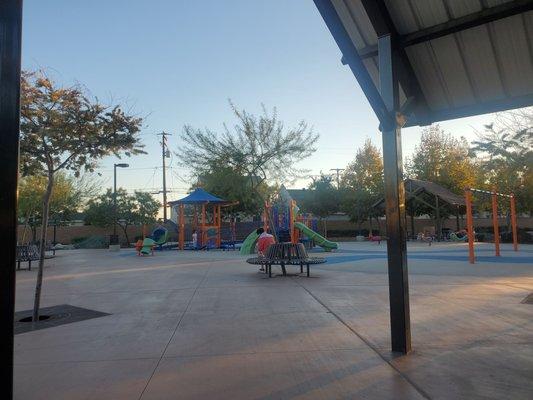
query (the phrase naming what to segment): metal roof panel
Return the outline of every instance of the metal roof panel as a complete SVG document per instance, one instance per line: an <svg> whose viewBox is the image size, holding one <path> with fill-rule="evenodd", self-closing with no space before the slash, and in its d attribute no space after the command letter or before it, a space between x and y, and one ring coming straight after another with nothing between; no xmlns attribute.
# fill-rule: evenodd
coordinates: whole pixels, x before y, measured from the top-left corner
<svg viewBox="0 0 533 400"><path fill-rule="evenodd" d="M418 109L418 123L423 123L529 105L533 103L533 10L533 0L375 0L375 4L368 0L314 0L318 3L331 2L357 51L364 49L363 64L375 85L379 90L379 74L376 55L377 29L381 32L389 30L397 37L395 43L405 48L406 59L411 68L407 78L419 85L429 108L422 112ZM423 101L415 92L414 102Z"/></svg>

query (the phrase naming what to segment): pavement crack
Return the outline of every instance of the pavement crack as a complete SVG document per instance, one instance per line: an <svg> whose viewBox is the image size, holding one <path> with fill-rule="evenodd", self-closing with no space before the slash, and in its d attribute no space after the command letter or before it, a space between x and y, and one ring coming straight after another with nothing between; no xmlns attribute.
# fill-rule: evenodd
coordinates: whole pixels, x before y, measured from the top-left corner
<svg viewBox="0 0 533 400"><path fill-rule="evenodd" d="M172 334L164 348L162 353L157 362L140 395L138 399L141 400L145 392L157 370L164 356L178 329L194 298L199 289L205 281L213 265L213 262L211 262L205 272L202 278L198 284L195 288L193 293L190 298L176 325Z"/></svg>
<svg viewBox="0 0 533 400"><path fill-rule="evenodd" d="M302 284L298 283L299 286L303 289L316 301L330 313L342 324L350 331L354 334L394 370L409 384L421 395L424 399L431 400L431 397L418 385L405 374L388 359L380 352L378 348L374 345L366 338L354 329L346 322L335 312L331 309L308 289Z"/></svg>

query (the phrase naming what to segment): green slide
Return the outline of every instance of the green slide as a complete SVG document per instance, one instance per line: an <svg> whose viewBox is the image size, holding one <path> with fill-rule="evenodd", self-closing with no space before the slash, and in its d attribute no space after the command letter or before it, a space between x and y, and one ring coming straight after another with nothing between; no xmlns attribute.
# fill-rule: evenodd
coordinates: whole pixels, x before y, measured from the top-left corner
<svg viewBox="0 0 533 400"><path fill-rule="evenodd" d="M152 253L153 254L152 250L156 243L153 239L149 238L145 238L143 241L142 247L140 251L140 255L141 254L147 255Z"/></svg>
<svg viewBox="0 0 533 400"><path fill-rule="evenodd" d="M243 255L248 255L253 253L255 244L259 236L256 232L256 230L254 230L247 236L242 245L240 249L240 254Z"/></svg>
<svg viewBox="0 0 533 400"><path fill-rule="evenodd" d="M313 240L317 245L321 247L328 252L334 249L338 249L338 244L334 242L328 240L308 227L304 224L296 221L294 226L307 236L309 238Z"/></svg>

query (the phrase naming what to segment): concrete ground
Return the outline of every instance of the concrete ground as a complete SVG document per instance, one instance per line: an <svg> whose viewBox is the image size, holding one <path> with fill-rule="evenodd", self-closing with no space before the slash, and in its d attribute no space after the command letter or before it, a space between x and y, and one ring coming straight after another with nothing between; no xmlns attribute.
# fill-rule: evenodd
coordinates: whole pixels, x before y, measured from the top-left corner
<svg viewBox="0 0 533 400"><path fill-rule="evenodd" d="M104 250L64 251L46 263L42 307L67 304L112 314L103 317L15 335L15 399L45 399L144 399L529 399L533 398L533 304L520 303L533 291L533 246L523 246L517 255L505 244L500 259L494 257L490 245L477 245L478 264L468 265L465 244L409 245L409 259L413 353L402 357L391 357L388 306L388 285L384 244L342 243L339 252L324 254L330 262L312 268L310 278L296 276L267 278L235 252L158 252L152 257L138 257L129 249L114 254ZM31 309L36 271L17 272L17 310Z"/></svg>

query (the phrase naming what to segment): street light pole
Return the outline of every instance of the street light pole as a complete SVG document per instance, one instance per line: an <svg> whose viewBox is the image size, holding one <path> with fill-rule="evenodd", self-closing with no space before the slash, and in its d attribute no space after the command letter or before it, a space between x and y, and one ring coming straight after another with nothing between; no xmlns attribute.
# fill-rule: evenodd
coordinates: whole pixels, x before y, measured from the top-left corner
<svg viewBox="0 0 533 400"><path fill-rule="evenodd" d="M113 232L113 243L111 244L118 244L117 233L117 224L118 220L117 215L117 167L121 168L125 168L129 167L129 164L123 163L117 163L119 164L114 164L114 176L113 199L113 213L114 217Z"/></svg>

